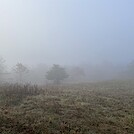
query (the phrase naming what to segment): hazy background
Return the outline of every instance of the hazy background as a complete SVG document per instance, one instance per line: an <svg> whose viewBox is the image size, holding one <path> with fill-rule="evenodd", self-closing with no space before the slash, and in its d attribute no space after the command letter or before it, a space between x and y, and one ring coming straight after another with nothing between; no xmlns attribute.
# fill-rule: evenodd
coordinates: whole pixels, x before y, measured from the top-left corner
<svg viewBox="0 0 134 134"><path fill-rule="evenodd" d="M4 57L8 64L14 64L17 62L21 62L29 64L34 64L43 63L50 64L54 63L65 64L74 64L91 62L96 63L96 62L109 61L115 63L125 63L130 61L134 59L134 37L133 39L134 31L134 14L133 16L134 9L133 7L134 1L132 0L90 0L27 0L0 0L0 55Z"/></svg>
<svg viewBox="0 0 134 134"><path fill-rule="evenodd" d="M17 62L20 62L31 67L42 64L50 65L54 63L63 65L68 66L81 66L86 70L90 68L92 70L85 72L93 72L93 69L100 71L102 75L107 69L107 72L116 73L117 69L119 72L122 65L122 69L132 61L134 60L134 13L134 0L0 0L0 54L6 61L7 66L13 67ZM98 67L103 68L104 72L99 70ZM97 69L95 68L97 65Z"/></svg>

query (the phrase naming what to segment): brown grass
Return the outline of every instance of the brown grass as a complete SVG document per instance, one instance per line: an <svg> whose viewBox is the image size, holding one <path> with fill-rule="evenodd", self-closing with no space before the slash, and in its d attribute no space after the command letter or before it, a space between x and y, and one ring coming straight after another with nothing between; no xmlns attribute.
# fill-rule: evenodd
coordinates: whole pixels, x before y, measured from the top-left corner
<svg viewBox="0 0 134 134"><path fill-rule="evenodd" d="M96 83L88 84L81 84L61 86L47 86L42 89L36 86L24 85L2 85L0 88L0 133L5 134L133 134L134 132L134 81L111 81L109 82Z"/></svg>

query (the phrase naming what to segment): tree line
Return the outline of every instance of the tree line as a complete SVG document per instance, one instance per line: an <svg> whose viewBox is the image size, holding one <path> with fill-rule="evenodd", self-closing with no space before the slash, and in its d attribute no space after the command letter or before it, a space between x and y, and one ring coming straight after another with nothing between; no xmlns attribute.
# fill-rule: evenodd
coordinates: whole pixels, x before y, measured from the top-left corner
<svg viewBox="0 0 134 134"><path fill-rule="evenodd" d="M67 73L65 68L60 66L61 65L55 64L49 69L50 70L46 73L45 78L50 81L51 81L55 84L60 84L64 79L68 78L69 75ZM15 66L14 68L13 66L13 71L18 75L18 79L19 83L23 83L23 76L31 70L27 69L29 68L27 67L21 63L17 63ZM4 61L1 57L0 62L0 68L1 78L2 80L2 75L4 75L8 73L4 72Z"/></svg>
<svg viewBox="0 0 134 134"><path fill-rule="evenodd" d="M89 64L80 66L64 66L64 67L58 64L55 64L50 67L42 65L36 66L36 68L32 67L33 68L28 67L25 65L21 63L17 63L10 71L6 71L6 69L5 60L2 58L0 58L0 83L2 83L4 81L14 83L19 82L17 83L22 83L41 84L41 85L44 84L44 85L48 83L58 84L63 83L73 83L86 82L101 81L115 79L134 79L134 61L131 62L131 63L124 66L115 66L111 64L107 63L100 65L96 65L94 66Z"/></svg>

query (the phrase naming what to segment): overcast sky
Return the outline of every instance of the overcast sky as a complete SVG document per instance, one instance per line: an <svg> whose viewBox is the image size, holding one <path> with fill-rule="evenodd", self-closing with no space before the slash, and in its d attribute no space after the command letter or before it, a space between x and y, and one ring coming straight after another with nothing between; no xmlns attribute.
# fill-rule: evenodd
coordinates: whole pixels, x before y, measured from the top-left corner
<svg viewBox="0 0 134 134"><path fill-rule="evenodd" d="M109 61L115 63L127 63L132 60L134 60L134 0L0 0L0 54L6 61L7 65L13 65L18 62L21 62L25 64L37 64L42 63L49 64L56 63L69 65L72 64L91 63L95 63L105 61Z"/></svg>

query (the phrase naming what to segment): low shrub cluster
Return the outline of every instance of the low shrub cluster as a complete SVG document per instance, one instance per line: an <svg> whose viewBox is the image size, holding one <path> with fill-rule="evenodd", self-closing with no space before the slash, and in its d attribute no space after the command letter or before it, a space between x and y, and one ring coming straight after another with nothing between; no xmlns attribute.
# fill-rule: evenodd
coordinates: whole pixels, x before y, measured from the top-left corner
<svg viewBox="0 0 134 134"><path fill-rule="evenodd" d="M17 105L24 99L28 96L38 95L41 91L41 89L39 89L37 85L32 86L29 84L24 85L16 84L4 84L0 86L0 101L1 99L0 103L7 106L7 105L11 106L12 105Z"/></svg>

